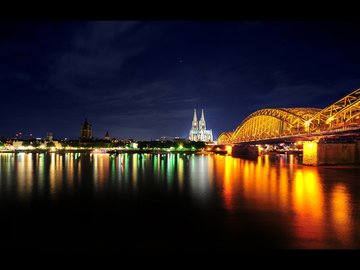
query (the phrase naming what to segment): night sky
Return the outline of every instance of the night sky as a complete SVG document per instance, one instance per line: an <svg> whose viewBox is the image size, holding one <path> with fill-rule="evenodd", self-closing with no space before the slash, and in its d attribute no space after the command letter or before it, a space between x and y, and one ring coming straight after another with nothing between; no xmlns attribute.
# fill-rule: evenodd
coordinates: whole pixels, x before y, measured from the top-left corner
<svg viewBox="0 0 360 270"><path fill-rule="evenodd" d="M215 138L223 131L232 131L248 115L258 109L276 107L326 107L350 92L360 87L360 24L348 22L234 21L195 22L183 21L109 22L0 22L0 72L1 114L0 137L9 137L20 131L26 139L31 132L34 137L45 137L46 132L53 132L55 138L62 139L67 138L78 139L80 126L86 117L93 126L93 136L100 138L108 131L113 138L155 139L161 136L173 136L188 137L194 108L198 109L198 118L203 107L208 128L213 130Z"/></svg>

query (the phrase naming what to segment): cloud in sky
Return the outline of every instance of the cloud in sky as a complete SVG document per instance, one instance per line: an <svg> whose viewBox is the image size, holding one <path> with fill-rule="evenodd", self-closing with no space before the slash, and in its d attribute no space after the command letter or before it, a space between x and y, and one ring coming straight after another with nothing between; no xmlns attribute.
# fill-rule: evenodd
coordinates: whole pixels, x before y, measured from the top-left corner
<svg viewBox="0 0 360 270"><path fill-rule="evenodd" d="M129 22L118 23L106 22L88 23L78 29L78 33L75 33L73 37L73 44L69 49L62 51L55 56L56 58L52 69L53 71L50 77L50 82L54 88L71 94L77 96L89 93L92 94L107 93L109 85L113 86L114 82L118 82L123 79L122 70L124 62L133 56L137 55L145 50L145 44L137 42L136 33L136 29L137 23Z"/></svg>
<svg viewBox="0 0 360 270"><path fill-rule="evenodd" d="M80 34L74 34L72 47L57 54L49 81L50 87L66 94L73 103L84 109L84 113L98 123L108 123L108 127L113 123L122 126L117 133L127 133L123 130L143 130L136 128L140 125L152 127L154 135L161 132L176 135L168 124L182 118L189 117L189 113L199 100L198 95L183 95L187 89L182 89L170 79L154 78L147 79L142 77L130 79L126 76L127 72L126 61L131 62L133 58L140 57L147 49L147 44L151 39L149 26L136 22L127 22L123 23L113 22L105 23L90 23L78 30ZM97 113L101 109L101 116ZM178 133L182 131L175 128ZM137 133L132 137L138 137ZM150 137L144 134L140 136ZM112 120L109 124L108 118Z"/></svg>

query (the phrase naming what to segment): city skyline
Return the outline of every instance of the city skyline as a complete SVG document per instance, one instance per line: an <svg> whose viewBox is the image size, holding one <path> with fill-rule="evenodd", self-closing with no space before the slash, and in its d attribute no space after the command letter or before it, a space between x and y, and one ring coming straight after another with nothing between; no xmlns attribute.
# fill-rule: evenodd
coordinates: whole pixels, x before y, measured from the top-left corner
<svg viewBox="0 0 360 270"><path fill-rule="evenodd" d="M192 252L238 253L247 250L273 250L356 249L360 247L360 198L359 187L360 165L360 48L359 21L339 21L254 21L0 21L0 82L2 119L0 127L0 211L3 217L0 228L5 233L0 246L5 250L34 252L44 251L114 251L118 254L153 254Z"/></svg>
<svg viewBox="0 0 360 270"><path fill-rule="evenodd" d="M109 130L106 130L106 133L102 136L98 136L96 137L92 136L93 131L92 127L92 123L89 122L87 118L85 118L83 122L83 123L80 124L80 136L76 137L70 137L68 136L64 138L58 138L56 139L65 140L89 139L96 140L103 140L101 139L109 140L112 138L109 134ZM44 134L41 136L35 136L31 133L24 133L20 131L19 131L14 134L6 138L13 139L25 140L32 139L45 139L49 137L49 136L53 137L53 132L49 131ZM157 138L150 138L150 140L156 140L164 138L179 138L186 139L179 136L161 136ZM203 109L202 110L202 114L201 119L199 122L203 121L204 128L206 128ZM115 138L115 137L112 139L125 139L127 138ZM195 139L192 141L198 141L203 139ZM206 140L209 141L216 141L212 139L210 140ZM196 109L194 109L194 113L196 113ZM190 131L191 132L193 127L192 127ZM211 133L211 130L208 131ZM129 138L127 139L132 139L133 138ZM5 138L4 135L3 138Z"/></svg>
<svg viewBox="0 0 360 270"><path fill-rule="evenodd" d="M6 116L0 130L0 136L9 137L19 132L33 134L33 137L43 137L46 132L52 132L59 138L77 138L80 124L86 117L94 126L94 137L102 138L108 130L113 137L143 140L165 136L187 137L194 108L206 110L208 126L212 128L215 139L224 131L233 130L246 116L259 109L283 107L310 107L323 108L360 86L358 74L360 59L356 52L360 42L358 35L359 24L348 22L278 22L268 21L208 22L155 22L0 22L0 53L2 60L0 67L0 79L4 103L2 109Z"/></svg>

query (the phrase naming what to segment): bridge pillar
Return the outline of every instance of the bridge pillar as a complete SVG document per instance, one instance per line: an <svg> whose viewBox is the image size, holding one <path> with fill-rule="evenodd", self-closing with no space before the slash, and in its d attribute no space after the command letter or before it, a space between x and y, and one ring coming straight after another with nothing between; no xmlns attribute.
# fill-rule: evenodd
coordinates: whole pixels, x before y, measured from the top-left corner
<svg viewBox="0 0 360 270"><path fill-rule="evenodd" d="M360 161L360 140L356 140L355 142L356 144L356 148L355 159L356 163L358 163L359 165Z"/></svg>
<svg viewBox="0 0 360 270"><path fill-rule="evenodd" d="M228 155L232 155L232 146L231 145L227 145L225 149L226 149Z"/></svg>
<svg viewBox="0 0 360 270"><path fill-rule="evenodd" d="M250 145L238 144L240 145L233 145L232 150L232 156L237 156L251 158L257 158L259 154L259 150L258 146Z"/></svg>
<svg viewBox="0 0 360 270"><path fill-rule="evenodd" d="M356 162L356 149L357 145L354 143L319 143L316 141L309 142L304 142L303 149L303 165L331 165L352 164Z"/></svg>

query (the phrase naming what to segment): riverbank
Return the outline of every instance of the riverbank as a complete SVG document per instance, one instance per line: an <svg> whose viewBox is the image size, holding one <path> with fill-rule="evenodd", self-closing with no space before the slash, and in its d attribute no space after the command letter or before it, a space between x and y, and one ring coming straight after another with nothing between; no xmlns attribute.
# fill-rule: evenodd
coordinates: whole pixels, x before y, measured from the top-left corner
<svg viewBox="0 0 360 270"><path fill-rule="evenodd" d="M130 149L112 150L100 149L102 150L96 149L59 149L55 150L45 149L24 149L20 150L0 150L0 153L61 153L59 154L68 153L81 153L104 154L120 154L124 153L135 154L193 154L198 153L207 154L211 154L211 152L204 151L198 150L171 150L173 151L165 150L150 150Z"/></svg>

